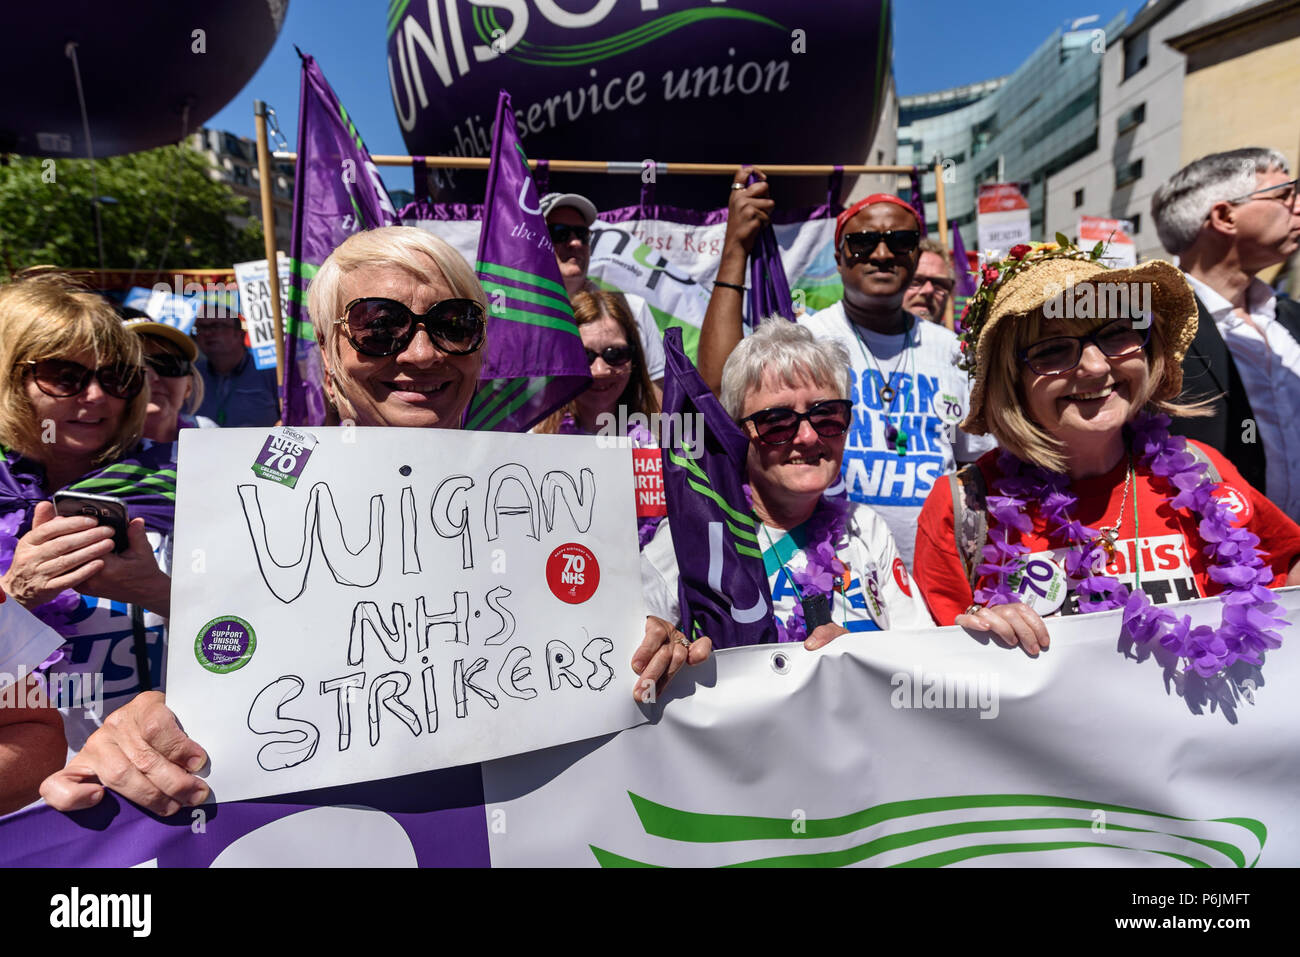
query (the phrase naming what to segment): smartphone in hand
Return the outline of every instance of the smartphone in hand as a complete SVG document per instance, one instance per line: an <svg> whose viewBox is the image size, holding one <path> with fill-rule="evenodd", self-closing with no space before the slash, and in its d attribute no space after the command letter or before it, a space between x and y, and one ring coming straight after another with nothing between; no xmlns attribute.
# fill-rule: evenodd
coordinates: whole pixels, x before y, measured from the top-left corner
<svg viewBox="0 0 1300 957"><path fill-rule="evenodd" d="M120 553L128 547L127 533L128 517L125 503L114 497L75 492L59 491L52 496L57 516L85 516L96 518L99 525L105 525L114 529L114 553Z"/></svg>

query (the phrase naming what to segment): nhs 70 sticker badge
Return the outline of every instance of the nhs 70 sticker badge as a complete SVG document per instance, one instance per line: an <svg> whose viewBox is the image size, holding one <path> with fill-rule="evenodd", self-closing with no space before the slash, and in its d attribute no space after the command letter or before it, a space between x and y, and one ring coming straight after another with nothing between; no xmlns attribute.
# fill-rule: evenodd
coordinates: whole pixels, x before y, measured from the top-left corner
<svg viewBox="0 0 1300 957"><path fill-rule="evenodd" d="M1023 603L1043 617L1053 614L1063 605L1068 589L1068 581L1065 572L1057 562L1045 556L1031 556L1018 571L1008 577L1007 584Z"/></svg>
<svg viewBox="0 0 1300 957"><path fill-rule="evenodd" d="M963 407L959 397L946 393L941 392L934 395L932 402L932 410L943 422L950 444L955 442L957 429L963 418Z"/></svg>
<svg viewBox="0 0 1300 957"><path fill-rule="evenodd" d="M316 437L289 427L280 427L271 431L251 468L258 477L292 488L296 485L318 440Z"/></svg>

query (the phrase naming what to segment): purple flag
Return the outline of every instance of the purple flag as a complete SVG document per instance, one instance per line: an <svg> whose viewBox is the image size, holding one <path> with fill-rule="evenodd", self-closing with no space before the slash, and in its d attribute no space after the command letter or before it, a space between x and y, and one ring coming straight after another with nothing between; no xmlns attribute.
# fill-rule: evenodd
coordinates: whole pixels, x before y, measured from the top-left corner
<svg viewBox="0 0 1300 957"><path fill-rule="evenodd" d="M922 186L921 171L919 167L913 166L910 179L910 204L915 213L918 223L921 236L925 238L928 234Z"/></svg>
<svg viewBox="0 0 1300 957"><path fill-rule="evenodd" d="M683 448L682 429L673 429L663 448L663 477L670 525L679 573L679 598L684 628L693 636L710 636L715 648L776 642L778 638L766 571L758 538L759 526L751 512L743 488L749 440L734 423L683 352L680 328L672 327L665 334L664 413L668 422L681 422L694 413L703 417L703 428L697 430L697 448Z"/></svg>
<svg viewBox="0 0 1300 957"><path fill-rule="evenodd" d="M963 297L973 296L977 290L977 285L974 274L970 270L968 256L958 227L954 222L953 229L953 255L956 278L954 290L956 296Z"/></svg>
<svg viewBox="0 0 1300 957"><path fill-rule="evenodd" d="M792 298L773 225L769 223L760 228L750 260L750 289L748 295L749 325L755 329L764 318L777 315L795 322ZM750 174L749 183L755 182L758 178Z"/></svg>
<svg viewBox="0 0 1300 957"><path fill-rule="evenodd" d="M514 114L508 92L500 90L476 267L490 303L487 354L476 393L467 412L465 427L478 430L524 431L581 392L590 382L590 369L561 276L525 154L518 142Z"/></svg>
<svg viewBox="0 0 1300 957"><path fill-rule="evenodd" d="M323 369L312 323L307 311L306 287L329 254L349 236L363 229L399 223L393 204L361 138L313 58L300 53L302 65L290 274L284 332L283 419L286 425L322 425L326 412L323 388Z"/></svg>

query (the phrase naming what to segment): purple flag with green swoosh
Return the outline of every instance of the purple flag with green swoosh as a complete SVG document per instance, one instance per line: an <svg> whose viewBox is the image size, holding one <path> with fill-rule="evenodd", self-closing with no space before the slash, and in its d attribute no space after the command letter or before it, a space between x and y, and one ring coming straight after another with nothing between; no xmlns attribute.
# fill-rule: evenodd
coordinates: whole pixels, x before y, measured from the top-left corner
<svg viewBox="0 0 1300 957"><path fill-rule="evenodd" d="M664 416L668 423L684 423L688 415L702 416L702 427L691 430L672 426L663 444L663 477L669 521L679 573L679 596L683 630L693 637L708 636L716 649L778 641L769 586L758 537L759 527L743 494L749 439L731 419L683 351L681 329L674 327L665 332ZM687 448L683 439L687 433L697 436L695 447Z"/></svg>
<svg viewBox="0 0 1300 957"><path fill-rule="evenodd" d="M362 139L313 58L300 53L302 68L289 287L286 291L285 342L282 400L283 421L287 425L321 425L326 415L321 357L307 308L306 288L328 255L355 231L399 223L396 212Z"/></svg>
<svg viewBox="0 0 1300 957"><path fill-rule="evenodd" d="M590 368L560 274L526 156L518 143L510 95L500 90L476 267L490 306L487 352L478 388L466 415L465 427L474 430L525 431L582 391L590 382Z"/></svg>

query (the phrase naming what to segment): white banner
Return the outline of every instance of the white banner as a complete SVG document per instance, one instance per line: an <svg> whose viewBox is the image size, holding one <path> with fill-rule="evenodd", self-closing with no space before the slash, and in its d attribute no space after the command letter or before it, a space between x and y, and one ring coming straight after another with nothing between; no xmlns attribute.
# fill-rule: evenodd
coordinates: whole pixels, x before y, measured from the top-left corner
<svg viewBox="0 0 1300 957"><path fill-rule="evenodd" d="M695 356L699 335L718 265L726 224L695 225L665 220L648 219L611 223L598 219L592 227L590 277L599 283L645 300L662 332L674 325L682 328L684 345L689 355ZM834 219L827 218L776 226L776 234L796 310L817 311L842 298L842 287L833 256ZM464 221L407 219L403 222L429 230L454 245L470 263L476 259L480 223Z"/></svg>
<svg viewBox="0 0 1300 957"><path fill-rule="evenodd" d="M975 641L959 629L842 638L820 651L768 646L723 651L708 667L684 670L666 698L660 719L607 740L551 749L483 765L485 805L493 865L621 866L631 863L689 866L730 864L1048 866L1295 866L1300 863L1300 700L1291 692L1300 682L1300 628L1293 624L1261 668L1237 663L1228 679L1183 678L1152 657L1118 651L1119 612L1051 620L1052 647L1038 658ZM1210 599L1170 607L1198 624L1219 622L1220 602ZM1300 621L1300 588L1278 593L1288 622Z"/></svg>
<svg viewBox="0 0 1300 957"><path fill-rule="evenodd" d="M1136 246L1131 236L1133 225L1131 221L1127 220L1086 216L1080 216L1078 223L1078 244L1085 249L1092 249L1098 241L1103 244L1102 262L1113 268L1131 268L1137 264Z"/></svg>
<svg viewBox="0 0 1300 957"><path fill-rule="evenodd" d="M211 758L210 786L219 801L239 800L455 766L620 730L644 719L632 698L631 656L644 633L630 453L589 437L347 428L185 430L180 443L167 702Z"/></svg>
<svg viewBox="0 0 1300 957"><path fill-rule="evenodd" d="M235 264L233 268L239 288L241 312L246 322L250 346L257 369L274 368L276 364L274 326L267 260L262 260ZM285 296L289 286L290 270L288 258L280 254L278 258L278 268L281 296L281 316L288 314Z"/></svg>

